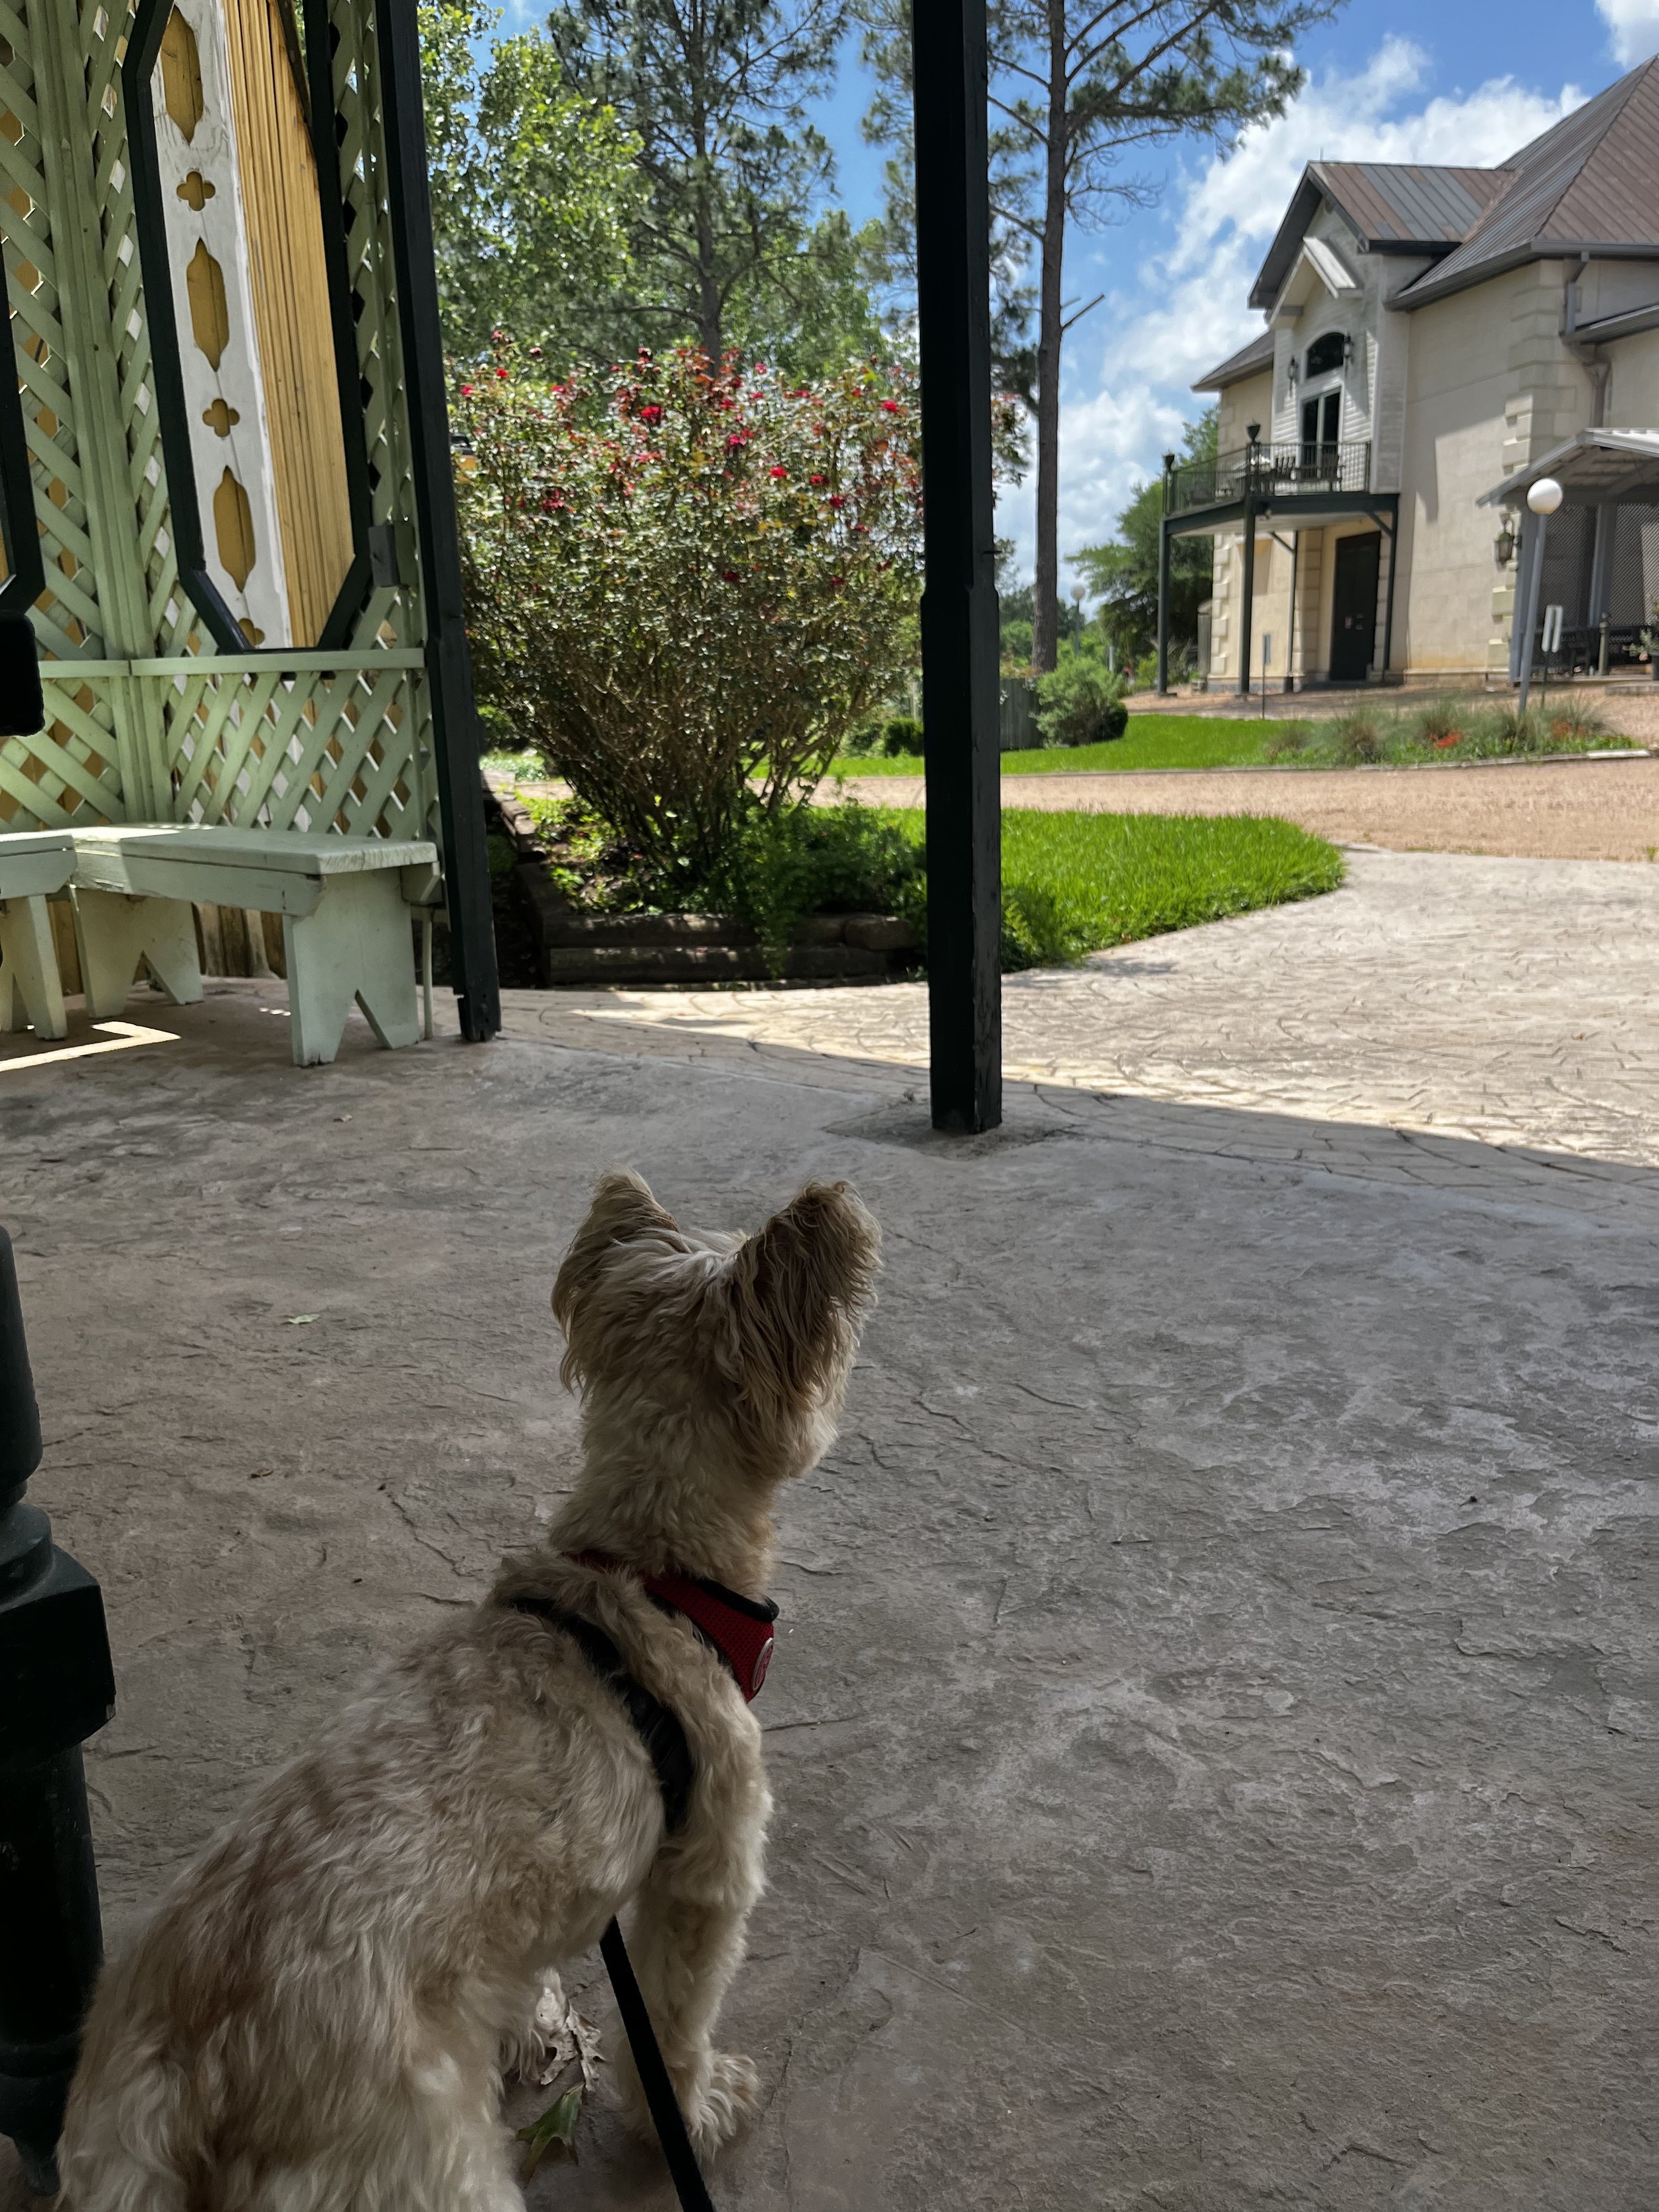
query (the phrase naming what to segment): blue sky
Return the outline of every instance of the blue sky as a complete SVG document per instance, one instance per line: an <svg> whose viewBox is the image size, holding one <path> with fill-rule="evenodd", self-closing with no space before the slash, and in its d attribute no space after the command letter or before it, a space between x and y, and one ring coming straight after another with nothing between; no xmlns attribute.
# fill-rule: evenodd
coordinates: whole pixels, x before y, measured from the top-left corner
<svg viewBox="0 0 1659 2212"><path fill-rule="evenodd" d="M1306 161L1321 158L1488 165L1499 161L1637 62L1659 51L1658 0L1395 0L1385 11L1352 3L1310 35L1297 54L1310 83L1285 118L1248 135L1229 160L1200 146L1174 150L1163 163L1160 202L1098 234L1075 234L1067 246L1067 298L1107 297L1067 341L1061 423L1060 553L1109 537L1116 514L1201 404L1190 383L1262 327L1245 305L1250 283ZM837 154L840 199L856 222L879 210L881 153L861 144L859 126L870 92L849 42L836 88L817 115ZM1015 541L1021 570L1030 570L1032 484L1004 493L998 528ZM508 22L536 19L546 0L506 0Z"/></svg>

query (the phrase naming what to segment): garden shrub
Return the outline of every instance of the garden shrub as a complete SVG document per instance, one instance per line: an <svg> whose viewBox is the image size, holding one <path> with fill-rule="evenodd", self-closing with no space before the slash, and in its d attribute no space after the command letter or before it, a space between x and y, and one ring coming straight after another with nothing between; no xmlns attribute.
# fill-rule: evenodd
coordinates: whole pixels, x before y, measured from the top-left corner
<svg viewBox="0 0 1659 2212"><path fill-rule="evenodd" d="M921 756L924 750L923 726L918 719L906 714L890 717L885 725L882 735L882 750L887 757Z"/></svg>
<svg viewBox="0 0 1659 2212"><path fill-rule="evenodd" d="M1374 716L1361 709L1340 715L1335 722L1334 734L1336 757L1343 765L1369 765L1383 760L1387 741Z"/></svg>
<svg viewBox="0 0 1659 2212"><path fill-rule="evenodd" d="M1064 652L1055 669L1037 678L1036 720L1044 744L1074 747L1109 741L1121 737L1128 718L1123 703L1124 679L1107 668L1102 657L1073 650Z"/></svg>
<svg viewBox="0 0 1659 2212"><path fill-rule="evenodd" d="M901 915L921 930L925 922L925 860L921 845L896 827L894 817L852 802L832 807L794 807L772 815L755 808L739 823L714 866L698 875L644 860L579 799L529 794L521 800L535 824L551 881L573 906L589 912L619 913L686 909L731 915L754 929L768 951L780 960L801 919L816 913L872 912Z"/></svg>
<svg viewBox="0 0 1659 2212"><path fill-rule="evenodd" d="M490 364L459 386L453 405L469 635L481 701L653 866L705 882L754 814L781 815L811 790L849 732L894 693L912 660L921 555L917 417L911 378L902 370L855 368L814 389L792 386L767 368L728 359L717 369L686 349L615 372L606 383L547 383L532 353L521 356L501 340Z"/></svg>
<svg viewBox="0 0 1659 2212"><path fill-rule="evenodd" d="M1452 696L1392 711L1366 705L1334 718L1287 725L1271 743L1267 756L1271 760L1297 760L1306 765L1415 764L1463 760L1528 757L1553 752L1582 752L1617 742L1593 708L1571 698L1541 700L1522 714L1511 701L1486 699L1477 693Z"/></svg>
<svg viewBox="0 0 1659 2212"><path fill-rule="evenodd" d="M921 926L925 918L925 857L922 848L889 818L854 803L835 807L798 807L769 816L757 811L744 821L697 890L708 909L732 914L755 930L774 963L779 963L800 919L815 913L895 912Z"/></svg>

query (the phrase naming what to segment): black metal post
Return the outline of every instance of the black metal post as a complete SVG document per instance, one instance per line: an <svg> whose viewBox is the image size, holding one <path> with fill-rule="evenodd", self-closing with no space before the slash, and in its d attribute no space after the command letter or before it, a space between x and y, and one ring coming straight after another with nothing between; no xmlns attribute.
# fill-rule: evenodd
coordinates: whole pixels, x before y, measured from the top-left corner
<svg viewBox="0 0 1659 2212"><path fill-rule="evenodd" d="M1169 608L1171 559L1170 524L1175 454L1167 452L1164 457L1163 500L1159 544L1157 690L1159 696L1168 696Z"/></svg>
<svg viewBox="0 0 1659 2212"><path fill-rule="evenodd" d="M1247 495L1244 500L1242 590L1240 659L1237 688L1239 696L1248 698L1252 690L1251 657L1255 568L1255 510L1254 502Z"/></svg>
<svg viewBox="0 0 1659 2212"><path fill-rule="evenodd" d="M426 627L426 664L432 696L451 940L451 968L464 1037L481 1042L500 1032L501 1010L479 763L479 732L467 648L425 145L416 9L404 0L380 0L375 16L382 70L395 270L409 409Z"/></svg>
<svg viewBox="0 0 1659 2212"><path fill-rule="evenodd" d="M41 1441L10 1241L0 1230L0 2130L15 2140L31 2185L46 2195L56 2191L55 2154L84 2013L101 1960L100 1921L80 1744L106 1723L114 1708L114 1688L100 1591L94 1578L52 1545L47 1516L21 1501L41 1455Z"/></svg>
<svg viewBox="0 0 1659 2212"><path fill-rule="evenodd" d="M1389 570L1385 609L1383 653L1380 678L1386 684L1391 668L1395 592L1399 519L1397 508L1393 523L1388 529Z"/></svg>
<svg viewBox="0 0 1659 2212"><path fill-rule="evenodd" d="M985 0L916 0L913 9L917 281L925 502L925 587L921 605L928 890L928 961L932 1118L936 1129L968 1133L996 1127L1001 1119L1000 895L999 607L995 585L991 428L987 21Z"/></svg>

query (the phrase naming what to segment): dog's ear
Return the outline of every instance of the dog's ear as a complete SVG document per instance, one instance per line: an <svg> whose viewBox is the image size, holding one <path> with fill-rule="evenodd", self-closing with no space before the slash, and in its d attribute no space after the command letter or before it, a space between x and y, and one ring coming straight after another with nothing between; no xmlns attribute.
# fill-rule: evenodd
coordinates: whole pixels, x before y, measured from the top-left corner
<svg viewBox="0 0 1659 2212"><path fill-rule="evenodd" d="M845 1184L811 1183L739 1249L727 1282L738 1382L745 1396L767 1406L781 1399L797 1410L808 1410L841 1376L871 1303L879 1259L880 1232L873 1218Z"/></svg>
<svg viewBox="0 0 1659 2212"><path fill-rule="evenodd" d="M598 1277L612 1249L647 1236L678 1235L678 1223L659 1205L643 1179L631 1170L612 1170L599 1177L587 1217L570 1244L556 1280L551 1300L554 1314L568 1340L573 1310Z"/></svg>

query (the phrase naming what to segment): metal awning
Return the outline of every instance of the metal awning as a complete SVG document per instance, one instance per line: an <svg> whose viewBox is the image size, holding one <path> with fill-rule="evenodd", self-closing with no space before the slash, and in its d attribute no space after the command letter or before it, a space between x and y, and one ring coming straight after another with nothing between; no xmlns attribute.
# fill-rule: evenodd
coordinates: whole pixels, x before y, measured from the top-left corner
<svg viewBox="0 0 1659 2212"><path fill-rule="evenodd" d="M1659 429L1594 428L1583 430L1538 459L1511 473L1476 501L1483 507L1521 504L1531 485L1544 477L1553 477L1562 484L1569 505L1593 505L1650 494L1659 502Z"/></svg>

